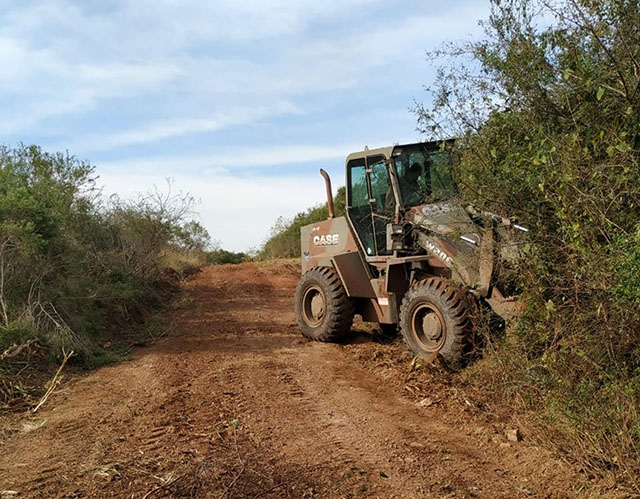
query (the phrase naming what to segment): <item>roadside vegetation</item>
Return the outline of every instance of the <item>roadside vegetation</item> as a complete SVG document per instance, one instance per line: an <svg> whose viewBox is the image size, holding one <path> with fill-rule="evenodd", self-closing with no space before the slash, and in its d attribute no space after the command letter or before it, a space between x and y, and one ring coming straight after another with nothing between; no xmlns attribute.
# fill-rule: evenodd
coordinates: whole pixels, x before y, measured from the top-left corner
<svg viewBox="0 0 640 499"><path fill-rule="evenodd" d="M480 207L517 218L531 229L528 256L512 277L523 291L528 310L515 331L502 341L490 345L485 359L465 374L486 399L506 401L536 424L540 439L580 465L588 475L609 474L640 491L640 245L640 6L636 0L493 0L491 17L483 23L487 36L483 41L448 46L430 56L449 58L433 88L434 104L417 108L421 128L430 137L458 136L458 179L465 198Z"/></svg>
<svg viewBox="0 0 640 499"><path fill-rule="evenodd" d="M130 202L114 197L105 199L97 188L94 167L67 154L43 152L38 146L0 147L0 353L3 361L0 374L7 376L24 364L11 364L12 358L34 347L57 363L65 353L75 352L72 363L90 368L121 357L132 335L150 330L144 323L172 296L178 278L205 263L209 235L201 225L190 218L195 201L186 194L153 190ZM5 400L17 388L5 379L2 387Z"/></svg>
<svg viewBox="0 0 640 499"><path fill-rule="evenodd" d="M640 186L640 7L636 0L491 0L491 16L482 23L486 34L482 42L452 43L429 55L428 59L445 61L430 92L433 103L415 106L420 129L428 139L458 137L456 175L463 197L478 207L516 218L530 229L526 260L506 277L522 290L527 312L510 334L499 340L488 338L484 358L459 375L459 382L467 386L481 408L507 407L521 425L527 426L528 434L580 466L587 477L608 477L640 493ZM325 206L308 209L289 221L278 220L261 256L299 256L299 228L327 217ZM343 190L335 200L344 202Z"/></svg>
<svg viewBox="0 0 640 499"><path fill-rule="evenodd" d="M210 265L233 264L237 264L247 262L252 260L252 256L250 254L243 252L235 252L226 250L219 248L215 248L215 249L208 251L206 255L206 263Z"/></svg>

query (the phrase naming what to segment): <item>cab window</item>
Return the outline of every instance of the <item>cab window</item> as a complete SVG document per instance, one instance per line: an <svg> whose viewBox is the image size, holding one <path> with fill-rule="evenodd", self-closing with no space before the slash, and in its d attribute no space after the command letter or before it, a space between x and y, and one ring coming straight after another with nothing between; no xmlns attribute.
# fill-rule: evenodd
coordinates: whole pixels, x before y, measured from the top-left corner
<svg viewBox="0 0 640 499"><path fill-rule="evenodd" d="M404 150L395 160L401 194L405 206L412 206L437 202L456 196L456 188L451 173L451 158L448 152L439 150L435 151L429 151L423 148L412 148Z"/></svg>
<svg viewBox="0 0 640 499"><path fill-rule="evenodd" d="M363 158L350 161L347 166L348 176L348 202L347 213L352 224L362 244L364 252L368 255L375 255L375 242L372 221L371 207L369 201L369 190L365 162Z"/></svg>
<svg viewBox="0 0 640 499"><path fill-rule="evenodd" d="M395 209L395 200L391 186L389 173L387 165L383 156L367 157L367 165L369 171L372 197L371 204L376 245L377 255L385 255L390 254L386 247L386 230L387 224L393 221L393 216Z"/></svg>
<svg viewBox="0 0 640 499"><path fill-rule="evenodd" d="M367 189L365 165L364 160L355 160L349 163L350 181L350 207L361 207L369 205L369 197Z"/></svg>
<svg viewBox="0 0 640 499"><path fill-rule="evenodd" d="M395 206L395 201L391 187L389 172L382 156L367 158L370 174L371 188L374 208L374 212L382 213L387 212L393 213Z"/></svg>

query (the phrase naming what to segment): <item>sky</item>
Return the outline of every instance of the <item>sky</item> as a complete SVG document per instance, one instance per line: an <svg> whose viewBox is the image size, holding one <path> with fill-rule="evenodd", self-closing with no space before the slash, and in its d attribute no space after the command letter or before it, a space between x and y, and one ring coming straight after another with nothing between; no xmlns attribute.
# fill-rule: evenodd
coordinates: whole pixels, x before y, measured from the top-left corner
<svg viewBox="0 0 640 499"><path fill-rule="evenodd" d="M244 251L260 247L278 216L287 218L326 199L319 167L329 171L335 189L344 183L344 158L353 151L423 140L416 130L416 116L409 111L415 101L430 102L424 87L433 81L437 65L425 53L447 41L481 37L478 20L487 17L488 5L484 0L325 0L321 1L293 0L0 0L0 144L36 144L49 151L66 151L94 165L104 193L129 198L154 186L164 191L170 178L173 191L190 192L198 201L197 218L225 250Z"/></svg>

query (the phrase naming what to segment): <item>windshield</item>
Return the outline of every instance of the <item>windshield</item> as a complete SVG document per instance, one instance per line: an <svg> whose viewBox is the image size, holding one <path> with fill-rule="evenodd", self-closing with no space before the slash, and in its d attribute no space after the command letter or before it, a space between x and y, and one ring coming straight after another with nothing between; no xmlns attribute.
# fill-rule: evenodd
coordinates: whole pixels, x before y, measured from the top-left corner
<svg viewBox="0 0 640 499"><path fill-rule="evenodd" d="M412 206L437 202L456 196L457 191L451 175L451 155L446 151L439 150L430 151L421 146L408 148L403 148L401 154L394 158L402 197L405 206Z"/></svg>

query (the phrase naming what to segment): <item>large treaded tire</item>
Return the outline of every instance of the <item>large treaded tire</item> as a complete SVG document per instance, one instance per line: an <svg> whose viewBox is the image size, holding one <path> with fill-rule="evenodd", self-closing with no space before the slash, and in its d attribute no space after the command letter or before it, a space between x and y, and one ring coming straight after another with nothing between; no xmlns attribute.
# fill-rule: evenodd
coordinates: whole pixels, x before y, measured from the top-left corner
<svg viewBox="0 0 640 499"><path fill-rule="evenodd" d="M295 314L297 323L303 336L316 341L333 342L344 339L350 332L355 312L354 303L348 296L336 271L328 267L316 267L309 270L302 275L295 292Z"/></svg>
<svg viewBox="0 0 640 499"><path fill-rule="evenodd" d="M415 356L426 359L435 352L439 353L449 368L458 369L464 365L471 337L472 328L471 315L471 299L469 294L455 285L440 278L433 277L415 283L404 296L400 309L400 329L404 340Z"/></svg>

